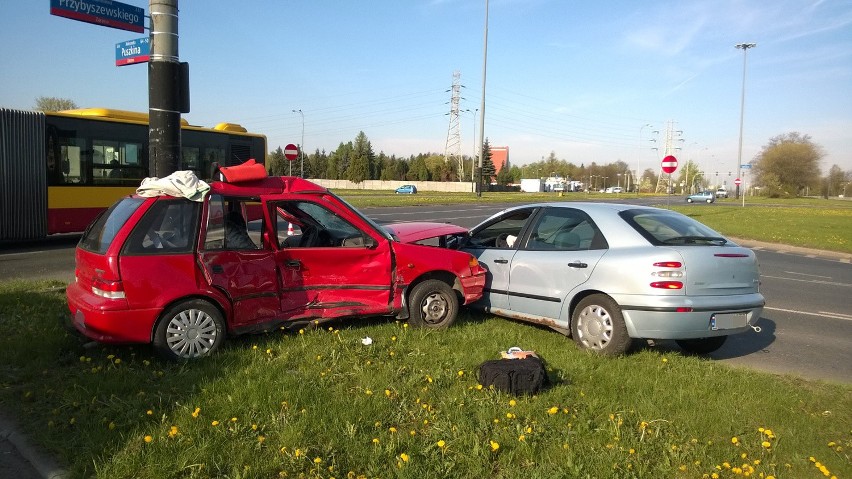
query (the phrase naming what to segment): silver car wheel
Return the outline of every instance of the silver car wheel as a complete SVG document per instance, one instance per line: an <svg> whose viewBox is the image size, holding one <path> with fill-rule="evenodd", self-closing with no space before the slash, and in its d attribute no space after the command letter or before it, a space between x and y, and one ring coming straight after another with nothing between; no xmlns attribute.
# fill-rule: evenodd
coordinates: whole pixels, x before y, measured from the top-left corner
<svg viewBox="0 0 852 479"><path fill-rule="evenodd" d="M610 355L617 355L625 353L632 344L632 339L629 335L619 306L612 298L603 294L593 294L580 300L572 314L571 333L575 342L583 349L587 349L599 354Z"/></svg>
<svg viewBox="0 0 852 479"><path fill-rule="evenodd" d="M577 340L586 348L599 351L605 349L607 345L612 339L614 327L612 318L607 310L599 305L593 304L587 306L581 310L577 318L576 331L578 335Z"/></svg>
<svg viewBox="0 0 852 479"><path fill-rule="evenodd" d="M216 342L218 332L215 320L204 311L197 309L187 309L179 313L170 319L166 330L166 341L170 349L176 356L187 359L191 359L204 356L210 352Z"/></svg>

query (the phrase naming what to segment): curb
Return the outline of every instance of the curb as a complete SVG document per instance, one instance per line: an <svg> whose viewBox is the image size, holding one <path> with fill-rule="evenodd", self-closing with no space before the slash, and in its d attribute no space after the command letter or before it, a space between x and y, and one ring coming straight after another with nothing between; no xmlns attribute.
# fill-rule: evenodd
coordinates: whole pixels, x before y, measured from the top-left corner
<svg viewBox="0 0 852 479"><path fill-rule="evenodd" d="M0 416L0 440L7 440L17 451L37 472L43 479L70 479L68 472L63 469L47 454L31 445L23 435L18 432L17 424L13 421L1 415Z"/></svg>

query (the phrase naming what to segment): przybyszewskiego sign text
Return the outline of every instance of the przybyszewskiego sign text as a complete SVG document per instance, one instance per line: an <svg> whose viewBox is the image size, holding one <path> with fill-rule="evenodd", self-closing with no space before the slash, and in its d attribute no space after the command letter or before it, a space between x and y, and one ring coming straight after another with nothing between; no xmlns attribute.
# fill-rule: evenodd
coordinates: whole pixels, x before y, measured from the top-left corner
<svg viewBox="0 0 852 479"><path fill-rule="evenodd" d="M144 33L144 8L137 7L109 0L50 0L50 14L81 21L139 33Z"/></svg>

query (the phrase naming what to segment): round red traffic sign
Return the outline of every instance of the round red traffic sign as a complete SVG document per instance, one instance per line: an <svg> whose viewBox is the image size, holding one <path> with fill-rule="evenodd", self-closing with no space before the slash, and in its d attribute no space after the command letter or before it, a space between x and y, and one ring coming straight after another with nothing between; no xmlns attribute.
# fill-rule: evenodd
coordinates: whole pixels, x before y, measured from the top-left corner
<svg viewBox="0 0 852 479"><path fill-rule="evenodd" d="M287 160L292 161L297 159L299 154L299 150L297 146L293 144L288 144L284 150L284 155Z"/></svg>
<svg viewBox="0 0 852 479"><path fill-rule="evenodd" d="M678 163L677 159L674 156L670 155L663 158L661 164L663 172L670 174L674 172L677 169Z"/></svg>
<svg viewBox="0 0 852 479"><path fill-rule="evenodd" d="M734 181L735 185L739 185L741 184L741 180L740 178L736 178Z"/></svg>

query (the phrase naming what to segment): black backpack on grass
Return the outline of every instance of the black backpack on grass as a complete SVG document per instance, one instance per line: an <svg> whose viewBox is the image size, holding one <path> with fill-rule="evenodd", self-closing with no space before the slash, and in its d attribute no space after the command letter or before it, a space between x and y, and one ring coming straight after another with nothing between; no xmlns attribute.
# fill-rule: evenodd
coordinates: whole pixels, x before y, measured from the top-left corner
<svg viewBox="0 0 852 479"><path fill-rule="evenodd" d="M521 359L499 359L486 361L480 365L478 375L479 383L486 387L492 387L497 390L515 395L534 395L549 385L549 379L543 361L534 355Z"/></svg>

